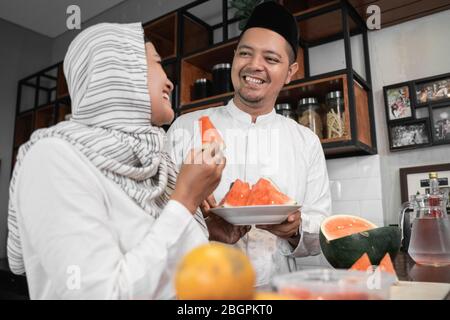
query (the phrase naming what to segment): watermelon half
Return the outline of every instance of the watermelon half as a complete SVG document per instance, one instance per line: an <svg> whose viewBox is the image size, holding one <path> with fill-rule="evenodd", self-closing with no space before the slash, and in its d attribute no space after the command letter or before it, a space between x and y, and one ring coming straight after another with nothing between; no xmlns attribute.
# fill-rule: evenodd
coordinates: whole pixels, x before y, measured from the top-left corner
<svg viewBox="0 0 450 320"><path fill-rule="evenodd" d="M383 227L378 227L369 221L359 217L348 215L333 215L324 220L321 226L319 238L322 251L328 262L335 268L349 268L365 253L367 253L372 263L378 265L387 252L394 258L400 248L401 238L401 232L399 228L391 226Z"/></svg>

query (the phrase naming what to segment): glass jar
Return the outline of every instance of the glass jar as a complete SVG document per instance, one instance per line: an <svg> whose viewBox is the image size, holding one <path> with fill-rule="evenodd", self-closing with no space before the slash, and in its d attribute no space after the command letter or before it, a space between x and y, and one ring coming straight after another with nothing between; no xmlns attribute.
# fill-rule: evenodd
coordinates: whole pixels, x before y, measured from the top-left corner
<svg viewBox="0 0 450 320"><path fill-rule="evenodd" d="M321 113L321 109L316 98L311 97L309 98L304 98L299 101L298 106L298 122L302 125L310 128L319 138L323 138L323 126Z"/></svg>
<svg viewBox="0 0 450 320"><path fill-rule="evenodd" d="M295 112L294 111L289 103L283 103L279 104L276 104L275 107L275 111L279 114L288 118L290 118L294 120L296 120Z"/></svg>
<svg viewBox="0 0 450 320"><path fill-rule="evenodd" d="M216 95L224 93L233 91L231 79L231 64L227 63L220 63L222 64L217 64L213 66L212 72L213 80L213 93Z"/></svg>
<svg viewBox="0 0 450 320"><path fill-rule="evenodd" d="M343 95L341 91L331 91L326 96L326 138L336 138L343 137L345 133L345 123L344 102Z"/></svg>
<svg viewBox="0 0 450 320"><path fill-rule="evenodd" d="M205 78L199 78L201 79L197 79L194 83L194 91L193 100L195 100L205 98L211 96L212 92L212 86L211 81Z"/></svg>

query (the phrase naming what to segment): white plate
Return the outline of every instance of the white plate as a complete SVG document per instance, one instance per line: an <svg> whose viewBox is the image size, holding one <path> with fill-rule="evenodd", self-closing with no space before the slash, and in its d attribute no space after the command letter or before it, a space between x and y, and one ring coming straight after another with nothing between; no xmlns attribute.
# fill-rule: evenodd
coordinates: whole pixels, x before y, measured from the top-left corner
<svg viewBox="0 0 450 320"><path fill-rule="evenodd" d="M225 207L218 207L211 209L213 213L221 217L228 222L235 225L247 225L270 224L278 224L286 220L289 214L297 210L302 206L299 205L262 205L258 206Z"/></svg>

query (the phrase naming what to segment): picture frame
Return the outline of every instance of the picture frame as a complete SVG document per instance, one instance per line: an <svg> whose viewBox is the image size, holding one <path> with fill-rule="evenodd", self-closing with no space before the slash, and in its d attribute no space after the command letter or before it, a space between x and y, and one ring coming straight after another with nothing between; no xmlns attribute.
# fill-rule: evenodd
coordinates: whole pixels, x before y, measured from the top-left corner
<svg viewBox="0 0 450 320"><path fill-rule="evenodd" d="M383 88L384 98L385 102L386 118L388 122L411 120L415 118L414 111L414 106L413 106L411 93L413 92L411 86L409 82L402 83L388 86Z"/></svg>
<svg viewBox="0 0 450 320"><path fill-rule="evenodd" d="M420 147L428 146L432 144L432 139L430 129L429 120L430 119L426 118L417 120L393 123L388 126L389 145L391 151L408 149L412 149Z"/></svg>
<svg viewBox="0 0 450 320"><path fill-rule="evenodd" d="M446 144L450 143L450 101L443 103L430 106L429 105L430 122L431 130L432 134L433 144Z"/></svg>
<svg viewBox="0 0 450 320"><path fill-rule="evenodd" d="M413 86L414 88L414 93L415 105L418 106L431 103L439 102L450 101L450 73L431 77L415 81Z"/></svg>
<svg viewBox="0 0 450 320"><path fill-rule="evenodd" d="M402 203L409 201L410 197L416 195L417 193L421 194L425 194L429 193L429 178L428 174L431 172L437 172L440 190L444 192L448 192L450 198L450 163L444 163L442 164L438 164L421 166L404 168L400 168L399 173L400 177L401 199ZM447 203L447 213L450 214L450 203Z"/></svg>

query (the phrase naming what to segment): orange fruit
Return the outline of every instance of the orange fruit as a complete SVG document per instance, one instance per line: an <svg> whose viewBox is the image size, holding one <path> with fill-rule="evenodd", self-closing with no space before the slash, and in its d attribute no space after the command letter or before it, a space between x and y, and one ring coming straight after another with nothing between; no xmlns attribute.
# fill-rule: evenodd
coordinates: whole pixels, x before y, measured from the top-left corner
<svg viewBox="0 0 450 320"><path fill-rule="evenodd" d="M178 299L187 300L228 300L232 299L243 300L253 298L255 279L255 272L248 257L240 250L224 244L216 243L210 243L195 248L184 257L177 269L175 277L175 288Z"/></svg>

